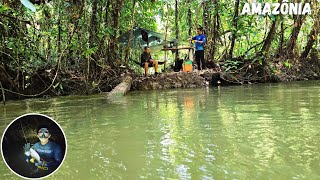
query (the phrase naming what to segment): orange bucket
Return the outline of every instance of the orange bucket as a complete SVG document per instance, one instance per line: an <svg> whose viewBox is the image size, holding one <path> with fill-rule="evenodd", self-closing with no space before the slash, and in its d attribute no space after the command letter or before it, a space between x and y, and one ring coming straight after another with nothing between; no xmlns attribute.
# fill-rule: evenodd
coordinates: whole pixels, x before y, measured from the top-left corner
<svg viewBox="0 0 320 180"><path fill-rule="evenodd" d="M192 61L190 60L188 60L184 62L183 65L183 72L192 72Z"/></svg>

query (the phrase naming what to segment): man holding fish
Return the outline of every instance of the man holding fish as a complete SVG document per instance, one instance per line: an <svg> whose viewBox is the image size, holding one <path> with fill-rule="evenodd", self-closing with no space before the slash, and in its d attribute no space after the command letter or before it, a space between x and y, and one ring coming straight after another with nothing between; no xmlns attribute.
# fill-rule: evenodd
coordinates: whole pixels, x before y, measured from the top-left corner
<svg viewBox="0 0 320 180"><path fill-rule="evenodd" d="M48 139L52 136L51 135L48 129L41 127L37 132L37 137L39 138L40 142L35 143L31 148L30 143L25 144L23 148L24 148L25 154L27 157L27 162L30 162L36 164L34 165L40 169L47 170L49 169L47 168L54 167L58 167L62 161L63 156L62 154L62 150L59 144L58 144Z"/></svg>

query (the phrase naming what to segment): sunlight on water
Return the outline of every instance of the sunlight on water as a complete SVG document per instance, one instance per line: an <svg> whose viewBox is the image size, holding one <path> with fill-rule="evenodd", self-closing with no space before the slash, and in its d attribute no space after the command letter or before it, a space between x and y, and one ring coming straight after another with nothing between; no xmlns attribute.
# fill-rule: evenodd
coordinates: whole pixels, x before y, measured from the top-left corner
<svg viewBox="0 0 320 180"><path fill-rule="evenodd" d="M28 112L39 112L53 117L63 128L66 134L68 142L68 153L65 161L61 169L48 179L259 179L263 178L272 179L316 179L320 177L320 122L319 118L320 100L320 81L258 85L196 89L136 92L132 92L123 98L113 102L107 102L103 96L94 96L82 97L78 96L54 98L46 100L42 99L37 99L7 102L7 105L0 108L0 118L1 136L6 126L16 117ZM19 179L9 171L3 162L0 162L0 179Z"/></svg>

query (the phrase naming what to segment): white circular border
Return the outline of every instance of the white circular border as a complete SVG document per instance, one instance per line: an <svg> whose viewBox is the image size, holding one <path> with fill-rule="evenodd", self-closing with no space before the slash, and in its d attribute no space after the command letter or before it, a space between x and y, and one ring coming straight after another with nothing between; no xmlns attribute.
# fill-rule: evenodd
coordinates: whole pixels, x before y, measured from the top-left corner
<svg viewBox="0 0 320 180"><path fill-rule="evenodd" d="M62 165L67 155L67 139L63 130L59 124L54 120L50 117L46 115L38 113L28 113L23 115L22 115L14 119L5 129L1 139L1 153L3 160L6 165L13 173L22 178L27 179L43 179L48 177L55 173ZM7 163L4 157L2 148L3 140L4 137L8 128L10 127L12 123L21 118L30 115L37 115L45 117L51 120L52 121L59 127L63 134L65 141L65 153L62 161L56 170L55 170L49 174L45 176L37 178L31 178L25 177L19 174L12 170L8 164Z"/></svg>

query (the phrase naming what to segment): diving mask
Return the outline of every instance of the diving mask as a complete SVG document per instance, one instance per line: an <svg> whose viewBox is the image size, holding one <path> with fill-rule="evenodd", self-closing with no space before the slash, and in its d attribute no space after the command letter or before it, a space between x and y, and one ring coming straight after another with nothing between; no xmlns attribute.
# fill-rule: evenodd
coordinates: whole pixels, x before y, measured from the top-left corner
<svg viewBox="0 0 320 180"><path fill-rule="evenodd" d="M38 137L41 138L48 138L50 134L47 128L41 128L38 132Z"/></svg>

